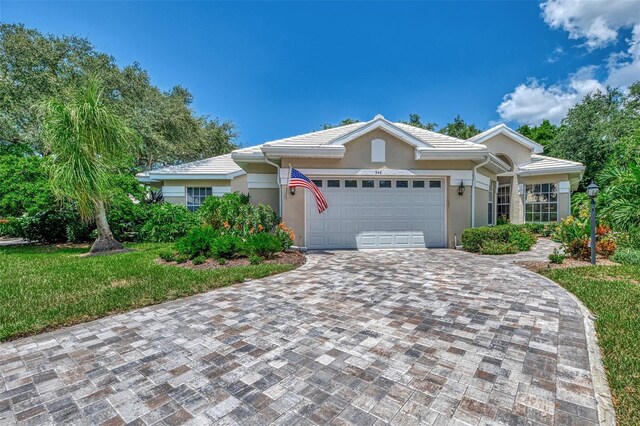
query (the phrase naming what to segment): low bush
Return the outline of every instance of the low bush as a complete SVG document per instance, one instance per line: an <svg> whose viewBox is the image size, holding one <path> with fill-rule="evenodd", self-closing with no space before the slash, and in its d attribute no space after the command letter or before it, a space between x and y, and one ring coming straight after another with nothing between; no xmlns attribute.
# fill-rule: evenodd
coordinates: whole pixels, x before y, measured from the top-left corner
<svg viewBox="0 0 640 426"><path fill-rule="evenodd" d="M189 259L189 257L185 255L179 254L177 255L176 255L174 259L177 262L175 263L181 264L187 262Z"/></svg>
<svg viewBox="0 0 640 426"><path fill-rule="evenodd" d="M9 217L4 219L0 220L0 236L4 237L15 238L21 238L22 234L22 231L20 226L20 222L18 218Z"/></svg>
<svg viewBox="0 0 640 426"><path fill-rule="evenodd" d="M530 250L532 245L536 243L537 237L527 229L519 225L512 225L507 225L491 226L475 228L468 228L463 231L461 240L464 250L472 252L480 252L486 242L490 242L507 243L513 245L520 251L526 251Z"/></svg>
<svg viewBox="0 0 640 426"><path fill-rule="evenodd" d="M218 261L219 265L225 265L227 261L225 258L219 258Z"/></svg>
<svg viewBox="0 0 640 426"><path fill-rule="evenodd" d="M150 205L139 203L134 203L128 196L121 196L109 204L107 212L107 219L114 237L119 241L124 242L142 242L142 237L141 230L148 219L149 214L152 209Z"/></svg>
<svg viewBox="0 0 640 426"><path fill-rule="evenodd" d="M219 197L207 197L203 202L197 213L203 223L211 226L215 229L219 229L245 238L255 233L266 232L273 232L278 224L278 217L271 207L266 205L254 205L249 203L249 196L236 192Z"/></svg>
<svg viewBox="0 0 640 426"><path fill-rule="evenodd" d="M267 233L258 233L249 237L246 244L247 250L250 255L255 255L270 259L277 253L283 251L283 246L279 239L275 235Z"/></svg>
<svg viewBox="0 0 640 426"><path fill-rule="evenodd" d="M173 242L182 237L199 224L198 217L184 206L167 203L151 204L147 206L148 210L148 217L145 223L140 227L140 236L142 241L149 242Z"/></svg>
<svg viewBox="0 0 640 426"><path fill-rule="evenodd" d="M576 238L567 244L563 244L566 253L572 258L580 260L589 260L591 255L591 251L589 246L589 242L588 238L584 237L579 237L581 238Z"/></svg>
<svg viewBox="0 0 640 426"><path fill-rule="evenodd" d="M159 253L159 257L163 260L167 262L171 262L175 261L175 260L176 255L174 251L165 250L167 251L162 251Z"/></svg>
<svg viewBox="0 0 640 426"><path fill-rule="evenodd" d="M250 264L253 265L257 265L262 263L263 259L262 257L255 255L251 255L249 258Z"/></svg>
<svg viewBox="0 0 640 426"><path fill-rule="evenodd" d="M243 249L243 241L238 237L231 234L222 234L212 240L210 246L210 252L212 257L219 259L230 259L238 256Z"/></svg>
<svg viewBox="0 0 640 426"><path fill-rule="evenodd" d="M519 249L516 245L512 243L489 240L483 242L480 249L480 253L486 255L496 255L513 254L518 253Z"/></svg>
<svg viewBox="0 0 640 426"><path fill-rule="evenodd" d="M549 259L551 263L558 264L562 264L566 256L556 248L555 248L551 254L549 254L548 259Z"/></svg>
<svg viewBox="0 0 640 426"><path fill-rule="evenodd" d="M201 255L192 259L192 263L195 265L200 265L205 263L207 259L208 258L202 255Z"/></svg>
<svg viewBox="0 0 640 426"><path fill-rule="evenodd" d="M547 237L551 236L557 224L555 222L545 223L539 223L532 222L519 225L514 225L514 226L526 229L535 235Z"/></svg>
<svg viewBox="0 0 640 426"><path fill-rule="evenodd" d="M611 239L606 238L596 241L596 253L606 258L608 258L616 252L617 246L615 241Z"/></svg>
<svg viewBox="0 0 640 426"><path fill-rule="evenodd" d="M67 226L70 222L70 218L67 211L55 209L35 212L31 214L27 214L17 219L19 221L20 237L30 241L41 242L47 244L67 242Z"/></svg>
<svg viewBox="0 0 640 426"><path fill-rule="evenodd" d="M183 237L176 242L176 248L179 253L189 256L189 258L193 259L200 256L204 256L206 258L211 256L211 249L213 241L220 236L219 232L215 231L211 226L200 226L192 229Z"/></svg>
<svg viewBox="0 0 640 426"><path fill-rule="evenodd" d="M620 248L611 256L611 260L626 265L640 265L640 250L631 248Z"/></svg>

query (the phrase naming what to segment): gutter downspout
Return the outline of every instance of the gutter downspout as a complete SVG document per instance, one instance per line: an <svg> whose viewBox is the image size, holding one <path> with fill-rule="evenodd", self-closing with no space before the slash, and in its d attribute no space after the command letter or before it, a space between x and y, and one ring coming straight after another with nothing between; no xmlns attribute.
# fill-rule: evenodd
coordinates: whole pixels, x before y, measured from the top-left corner
<svg viewBox="0 0 640 426"><path fill-rule="evenodd" d="M283 217L282 206L282 190L280 182L280 171L281 167L276 163L273 162L269 160L268 156L263 152L264 157L266 163L271 165L275 167L276 169L276 180L278 191L278 201L279 213L278 213L281 219Z"/></svg>
<svg viewBox="0 0 640 426"><path fill-rule="evenodd" d="M481 167L489 163L490 161L490 157L491 156L487 155L484 162L478 164L473 168L472 175L471 201L471 227L475 229L475 208L476 182L477 170Z"/></svg>

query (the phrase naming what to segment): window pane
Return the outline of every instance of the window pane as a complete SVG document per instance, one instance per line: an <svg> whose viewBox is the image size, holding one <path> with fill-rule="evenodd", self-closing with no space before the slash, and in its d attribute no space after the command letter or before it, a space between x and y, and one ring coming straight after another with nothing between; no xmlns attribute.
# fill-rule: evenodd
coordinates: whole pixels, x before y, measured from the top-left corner
<svg viewBox="0 0 640 426"><path fill-rule="evenodd" d="M396 188L408 188L408 181L406 180L400 180L396 181Z"/></svg>
<svg viewBox="0 0 640 426"><path fill-rule="evenodd" d="M542 191L544 193L548 193L549 191L549 185L548 183L546 184L542 184L541 192Z"/></svg>
<svg viewBox="0 0 640 426"><path fill-rule="evenodd" d="M323 181L321 180L312 180L313 183L319 188L323 187Z"/></svg>
<svg viewBox="0 0 640 426"><path fill-rule="evenodd" d="M374 188L374 180L363 180L362 183L362 188Z"/></svg>
<svg viewBox="0 0 640 426"><path fill-rule="evenodd" d="M425 182L423 181L413 181L412 184L413 188L424 188L425 186Z"/></svg>
<svg viewBox="0 0 640 426"><path fill-rule="evenodd" d="M441 186L441 181L437 180L438 181L429 181L429 188L440 188Z"/></svg>
<svg viewBox="0 0 640 426"><path fill-rule="evenodd" d="M380 180L379 183L379 188L391 188L391 180Z"/></svg>
<svg viewBox="0 0 640 426"><path fill-rule="evenodd" d="M327 186L331 188L339 188L340 186L340 180L327 180Z"/></svg>
<svg viewBox="0 0 640 426"><path fill-rule="evenodd" d="M345 180L345 188L357 188L357 180Z"/></svg>

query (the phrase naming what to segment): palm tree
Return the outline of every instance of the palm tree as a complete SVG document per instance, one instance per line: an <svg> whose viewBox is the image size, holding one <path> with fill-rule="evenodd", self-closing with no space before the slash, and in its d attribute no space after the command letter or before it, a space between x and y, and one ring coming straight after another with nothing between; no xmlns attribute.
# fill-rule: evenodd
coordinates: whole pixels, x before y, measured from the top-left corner
<svg viewBox="0 0 640 426"><path fill-rule="evenodd" d="M611 165L605 168L599 175L599 182L604 188L598 201L601 206L602 213L610 224L616 229L624 230L628 231L640 227L640 163L637 164L632 162L625 166Z"/></svg>
<svg viewBox="0 0 640 426"><path fill-rule="evenodd" d="M102 253L124 249L123 245L114 238L107 220L105 203L108 199L111 186L111 177L115 171L115 166L128 155L139 138L110 107L105 101L101 84L97 78L92 77L70 97L68 103L53 99L41 105L44 141L50 154L47 163L52 188L59 199L74 201L83 220L88 221L95 220L98 236L91 248L90 254Z"/></svg>

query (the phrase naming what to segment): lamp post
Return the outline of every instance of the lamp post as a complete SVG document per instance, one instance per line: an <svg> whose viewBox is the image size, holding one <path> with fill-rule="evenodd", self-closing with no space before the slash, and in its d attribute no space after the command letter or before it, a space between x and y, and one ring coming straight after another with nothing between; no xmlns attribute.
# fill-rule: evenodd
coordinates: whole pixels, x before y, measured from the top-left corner
<svg viewBox="0 0 640 426"><path fill-rule="evenodd" d="M596 264L596 219L595 198L598 196L599 188L593 181L587 186L586 191L591 201L590 203L591 223L591 264L594 265Z"/></svg>

